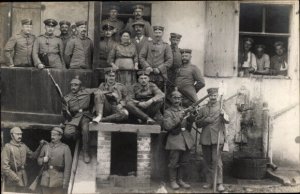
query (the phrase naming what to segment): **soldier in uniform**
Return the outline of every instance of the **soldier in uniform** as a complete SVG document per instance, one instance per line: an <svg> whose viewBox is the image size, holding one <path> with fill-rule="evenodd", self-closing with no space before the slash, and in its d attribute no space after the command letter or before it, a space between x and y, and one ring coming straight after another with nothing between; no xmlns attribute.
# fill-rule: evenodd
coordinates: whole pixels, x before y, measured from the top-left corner
<svg viewBox="0 0 300 194"><path fill-rule="evenodd" d="M61 142L61 139L63 134L63 130L55 126L51 131L51 142L43 146L42 150L38 158L38 164L43 165L43 171L40 184L42 187L42 194L63 194L67 191L71 173L72 161L72 157L71 152L69 146Z"/></svg>
<svg viewBox="0 0 300 194"><path fill-rule="evenodd" d="M89 130L88 126L92 116L90 112L90 102L91 94L95 93L99 89L95 88L95 89L81 87L81 82L78 77L73 78L70 83L71 85L71 93L70 93L64 97L68 105L69 110L72 115L72 120L65 122L66 125L64 131L64 136L67 141L72 140L76 140L79 136L79 129L81 130L82 138L82 144L83 148L84 160L86 163L90 163L89 148ZM65 111L67 107L63 107L63 111Z"/></svg>
<svg viewBox="0 0 300 194"><path fill-rule="evenodd" d="M35 36L31 34L32 28L32 20L30 19L24 19L21 21L22 27L22 28L21 32L16 35L11 37L6 44L4 48L5 55L9 61L8 62L10 67L31 67L33 66L32 57L32 51L33 45L35 38ZM12 52L14 53L12 56Z"/></svg>
<svg viewBox="0 0 300 194"><path fill-rule="evenodd" d="M138 21L143 22L144 24L144 30L145 36L149 37L153 37L153 31L149 22L144 20L143 18L143 14L144 6L142 5L137 5L133 6L133 8L134 12L133 13L134 16L134 19L130 18L129 19L126 25L126 29L128 29L131 33L134 38L136 36L135 31L133 28L132 24Z"/></svg>
<svg viewBox="0 0 300 194"><path fill-rule="evenodd" d="M116 70L112 68L106 68L105 71L105 81L99 85L99 90L95 94L94 103L95 111L97 116L92 120L95 122L121 122L127 120L129 115L128 111L124 108L126 104L128 92L126 88L123 84L116 82Z"/></svg>
<svg viewBox="0 0 300 194"><path fill-rule="evenodd" d="M139 60L143 69L149 72L151 72L150 77L150 81L154 82L161 90L164 90L164 81L167 77L167 70L172 66L173 60L172 52L171 48L168 43L164 42L163 42L162 38L164 29L164 27L160 26L153 26L154 34L154 39L148 44L143 47L139 54Z"/></svg>
<svg viewBox="0 0 300 194"><path fill-rule="evenodd" d="M70 27L71 23L69 21L63 20L59 22L61 34L60 34L59 38L62 40L64 48L66 47L66 43L68 42L71 37L70 31Z"/></svg>
<svg viewBox="0 0 300 194"><path fill-rule="evenodd" d="M47 67L56 68L65 68L65 63L63 57L63 44L61 39L56 37L54 34L54 29L57 25L58 24L56 20L52 19L47 19L44 21L46 33L42 35L41 35L34 40L33 50L33 54L32 54L35 66L40 69Z"/></svg>
<svg viewBox="0 0 300 194"><path fill-rule="evenodd" d="M76 23L78 34L78 36L75 36L70 39L67 43L65 50L65 60L68 67L69 65L70 69L90 69L92 68L93 48L93 44L92 40L88 37L86 35L87 30L86 29L86 21L78 21Z"/></svg>
<svg viewBox="0 0 300 194"><path fill-rule="evenodd" d="M219 154L219 158L217 158L217 150L218 132L220 131L219 141L220 149L222 151L222 146L227 140L227 134L225 126L225 122L227 125L229 122L229 118L227 114L217 99L218 99L218 88L209 88L207 91L210 96L209 101L205 106L200 109L196 118L196 126L202 129L202 133L200 137L200 144L202 145L202 149L205 163L206 163L206 180L208 184L204 185L204 188L212 188L213 180L214 168L213 170L214 166L217 162L217 189L220 193L225 190L223 184L223 174L221 154Z"/></svg>
<svg viewBox="0 0 300 194"><path fill-rule="evenodd" d="M162 106L164 97L165 97L164 93L153 83L149 82L149 73L145 71L141 70L137 72L139 77L138 79L138 83L134 84L130 92L129 90L129 95L127 103L126 108L129 112L131 114L137 117L141 122L145 122L148 124L154 124L155 122L154 118L159 118L159 113L161 116L160 109Z"/></svg>
<svg viewBox="0 0 300 194"><path fill-rule="evenodd" d="M100 67L105 68L105 67L109 67L111 66L107 61L109 53L115 46L117 43L113 40L112 36L114 32L114 26L113 26L109 24L105 24L102 27L103 32L104 30L104 40L100 41L99 44L99 53L100 63Z"/></svg>
<svg viewBox="0 0 300 194"><path fill-rule="evenodd" d="M120 36L119 32L125 27L124 22L118 19L118 17L119 7L115 5L112 5L109 10L109 18L102 21L101 23L100 30L101 28L100 35L102 37L106 36L104 31L102 31L104 25L112 25L114 28L115 40L118 41L120 40Z"/></svg>
<svg viewBox="0 0 300 194"><path fill-rule="evenodd" d="M35 152L32 152L22 141L22 130L18 127L13 127L10 131L11 139L10 143L6 143L1 153L1 170L5 178L5 185L6 191L11 192L26 192L26 187L28 183L27 174L25 168L27 161L27 157L31 159L36 159L38 156L42 146L45 142L44 140L41 140L39 146Z"/></svg>
<svg viewBox="0 0 300 194"><path fill-rule="evenodd" d="M279 41L278 41L274 43L274 46L276 55L274 55L271 59L271 71L273 75L282 75L286 76L287 74L288 65L287 62L287 55L286 55L284 46L283 42Z"/></svg>
<svg viewBox="0 0 300 194"><path fill-rule="evenodd" d="M181 106L182 94L176 90L171 93L171 98L172 106L165 111L163 123L165 130L169 132L168 134L167 141L165 149L170 150L169 157L169 165L168 163L169 171L169 177L172 190L173 189L178 189L181 187L186 188L190 188L190 185L182 181L183 177L184 168L187 164L189 159L189 154L190 150L194 145L194 141L192 136L186 128L187 120L188 115L185 115L183 107Z"/></svg>

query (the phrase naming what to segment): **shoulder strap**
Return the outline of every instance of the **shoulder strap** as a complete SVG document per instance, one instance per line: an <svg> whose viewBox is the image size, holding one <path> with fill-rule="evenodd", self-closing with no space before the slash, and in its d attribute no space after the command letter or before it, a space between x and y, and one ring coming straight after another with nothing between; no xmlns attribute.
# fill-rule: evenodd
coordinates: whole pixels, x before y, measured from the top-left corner
<svg viewBox="0 0 300 194"><path fill-rule="evenodd" d="M14 162L15 168L16 173L18 171L16 163L16 161L14 153L12 146L9 146L11 150Z"/></svg>

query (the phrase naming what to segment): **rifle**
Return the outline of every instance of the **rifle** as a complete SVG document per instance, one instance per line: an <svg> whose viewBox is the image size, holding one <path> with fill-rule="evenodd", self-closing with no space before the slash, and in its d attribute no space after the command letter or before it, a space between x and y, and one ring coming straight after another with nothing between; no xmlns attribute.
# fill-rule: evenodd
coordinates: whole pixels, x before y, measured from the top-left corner
<svg viewBox="0 0 300 194"><path fill-rule="evenodd" d="M29 188L31 191L35 191L39 181L40 177L41 177L44 170L45 165L43 165L40 171L39 172L39 173L35 179L29 187Z"/></svg>
<svg viewBox="0 0 300 194"><path fill-rule="evenodd" d="M187 114L193 112L194 112L194 111L199 104L211 95L209 94L207 94L207 95L197 101L190 106L188 108L184 109L185 114Z"/></svg>
<svg viewBox="0 0 300 194"><path fill-rule="evenodd" d="M55 81L49 70L50 69L46 69L48 74L51 79L52 83L53 83L58 94L60 98L62 104L65 108L65 110L64 110L66 115L65 115L68 121L70 121L72 118L72 116L69 110L69 108L68 104L64 98L64 97L61 90L59 86Z"/></svg>

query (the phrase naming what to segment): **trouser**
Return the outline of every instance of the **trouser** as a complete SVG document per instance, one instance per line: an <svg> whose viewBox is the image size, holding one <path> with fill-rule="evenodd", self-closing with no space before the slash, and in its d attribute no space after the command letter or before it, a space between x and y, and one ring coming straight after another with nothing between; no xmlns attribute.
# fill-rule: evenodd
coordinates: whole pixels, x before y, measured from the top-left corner
<svg viewBox="0 0 300 194"><path fill-rule="evenodd" d="M88 117L84 116L83 116L79 124L79 128L81 129L82 139L83 151L88 151L89 149L89 124L90 120ZM80 137L79 131L77 126L67 124L64 130L64 138L68 139L66 140L71 140L76 141L76 139ZM71 149L73 150L73 147L71 146L72 147Z"/></svg>
<svg viewBox="0 0 300 194"><path fill-rule="evenodd" d="M183 179L183 175L185 168L188 163L190 155L189 150L184 151L180 150L170 150L169 157L169 165L168 163L169 171L169 177L171 182L177 180L175 179L181 180Z"/></svg>
<svg viewBox="0 0 300 194"><path fill-rule="evenodd" d="M131 114L135 116L145 122L149 117L152 118L156 115L161 108L163 104L163 102L155 102L153 103L147 108L146 109L138 107L137 106L133 101L127 103L126 108L129 112Z"/></svg>
<svg viewBox="0 0 300 194"><path fill-rule="evenodd" d="M119 109L118 110L117 105L113 105L110 103L109 102L102 91L97 91L95 94L94 100L95 104L95 111L97 115L100 115L100 113L103 117L101 121L102 122L120 122L124 121L128 119L128 111L124 108Z"/></svg>
<svg viewBox="0 0 300 194"><path fill-rule="evenodd" d="M46 187L42 186L42 194L66 194L65 190L61 187Z"/></svg>
<svg viewBox="0 0 300 194"><path fill-rule="evenodd" d="M157 87L164 93L168 92L166 90L165 92L164 85L164 79L161 74L157 75L156 75L152 73L150 75L150 81L156 84ZM167 85L167 82L166 83Z"/></svg>
<svg viewBox="0 0 300 194"><path fill-rule="evenodd" d="M214 172L214 167L217 161L217 184L222 184L223 182L223 166L221 156L221 148L222 146L220 145L219 153L219 157L217 159L217 145L215 144L211 145L202 145L202 149L205 163L206 168L205 172L206 178L206 180L209 184L213 184Z"/></svg>

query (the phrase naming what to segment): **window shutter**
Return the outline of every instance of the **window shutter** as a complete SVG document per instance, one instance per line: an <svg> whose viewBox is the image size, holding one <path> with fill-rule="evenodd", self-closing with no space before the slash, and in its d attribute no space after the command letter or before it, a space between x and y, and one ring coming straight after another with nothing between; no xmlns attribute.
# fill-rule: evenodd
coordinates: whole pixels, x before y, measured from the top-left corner
<svg viewBox="0 0 300 194"><path fill-rule="evenodd" d="M238 21L239 17L235 2L223 2L214 1L210 2L206 2L206 25L207 33L206 40L205 57L205 61L204 72L205 76L216 77L232 77L235 72L237 67L238 37Z"/></svg>

